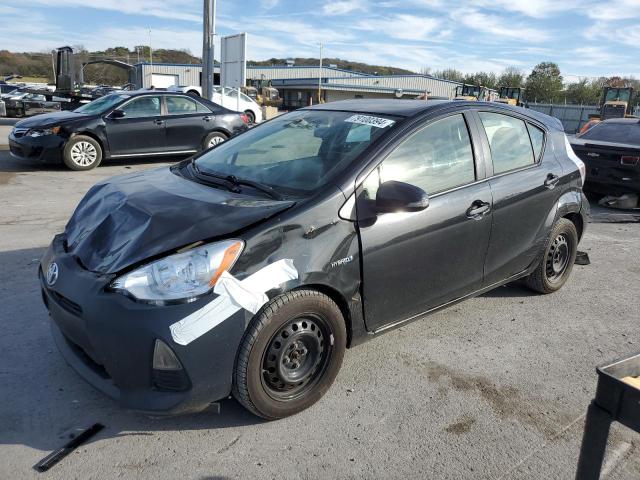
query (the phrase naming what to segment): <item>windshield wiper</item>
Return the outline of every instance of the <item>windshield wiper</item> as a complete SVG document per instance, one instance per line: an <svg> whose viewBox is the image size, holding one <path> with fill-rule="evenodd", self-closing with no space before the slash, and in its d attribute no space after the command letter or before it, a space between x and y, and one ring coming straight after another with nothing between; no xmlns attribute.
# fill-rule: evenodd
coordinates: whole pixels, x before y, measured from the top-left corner
<svg viewBox="0 0 640 480"><path fill-rule="evenodd" d="M240 178L234 175L226 175L218 173L202 171L198 167L194 159L191 164L196 173L202 175L215 178L223 181L232 186L231 191L238 193L240 190L239 186L242 185L248 186L264 193L276 200L283 200L283 196L270 186L256 181Z"/></svg>

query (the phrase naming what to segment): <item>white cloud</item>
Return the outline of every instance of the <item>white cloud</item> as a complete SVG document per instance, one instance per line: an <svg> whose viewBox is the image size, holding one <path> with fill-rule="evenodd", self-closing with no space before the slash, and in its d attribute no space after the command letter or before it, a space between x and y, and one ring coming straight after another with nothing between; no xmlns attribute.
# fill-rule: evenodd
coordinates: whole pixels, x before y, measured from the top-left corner
<svg viewBox="0 0 640 480"><path fill-rule="evenodd" d="M484 14L477 10L469 10L461 9L452 13L454 19L460 22L464 25L474 30L497 37L509 38L516 41L537 43L550 39L549 33L543 30L512 22L507 22L504 18L494 15Z"/></svg>
<svg viewBox="0 0 640 480"><path fill-rule="evenodd" d="M322 9L323 13L330 16L339 15L345 15L359 10L363 10L365 6L362 0L341 0L339 1L330 1L329 3L325 3Z"/></svg>
<svg viewBox="0 0 640 480"><path fill-rule="evenodd" d="M590 18L602 21L620 20L629 19L640 18L640 0L610 0L606 2L599 2L585 11Z"/></svg>
<svg viewBox="0 0 640 480"><path fill-rule="evenodd" d="M437 40L440 36L440 32L436 31L441 25L440 19L406 14L399 14L388 17L364 19L360 21L356 24L355 28L363 30L377 32L376 36L380 35L384 35L400 39L417 41L418 40Z"/></svg>
<svg viewBox="0 0 640 480"><path fill-rule="evenodd" d="M513 12L535 18L544 18L561 12L565 12L580 8L588 8L585 4L585 0L580 1L576 0L470 0L468 3L474 6L501 12Z"/></svg>

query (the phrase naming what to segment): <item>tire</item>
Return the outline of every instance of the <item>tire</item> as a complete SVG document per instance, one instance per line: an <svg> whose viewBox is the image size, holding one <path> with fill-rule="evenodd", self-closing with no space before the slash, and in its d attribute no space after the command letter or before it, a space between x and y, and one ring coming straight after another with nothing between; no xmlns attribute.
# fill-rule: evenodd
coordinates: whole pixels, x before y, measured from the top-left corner
<svg viewBox="0 0 640 480"><path fill-rule="evenodd" d="M90 170L96 167L101 163L103 155L102 149L99 143L91 137L84 135L76 135L69 140L64 148L63 155L64 164L72 170L79 171L83 171Z"/></svg>
<svg viewBox="0 0 640 480"><path fill-rule="evenodd" d="M206 137L203 143L203 151L214 147L227 140L228 136L221 132L212 132Z"/></svg>
<svg viewBox="0 0 640 480"><path fill-rule="evenodd" d="M193 97L198 97L199 99L200 95L199 92L195 90L190 90L186 93L189 95Z"/></svg>
<svg viewBox="0 0 640 480"><path fill-rule="evenodd" d="M296 290L275 297L255 315L244 334L237 354L233 378L233 395L243 406L256 415L269 420L283 418L300 412L316 403L331 386L341 366L346 346L346 327L340 309L329 297L315 290Z"/></svg>
<svg viewBox="0 0 640 480"><path fill-rule="evenodd" d="M576 258L578 243L578 235L575 225L568 219L560 218L554 225L544 250L541 255L538 266L531 274L524 279L526 285L531 289L543 294L548 294L558 291L567 281L571 273Z"/></svg>
<svg viewBox="0 0 640 480"><path fill-rule="evenodd" d="M244 113L246 114L248 118L249 124L254 124L255 122L256 117L252 110L246 110Z"/></svg>

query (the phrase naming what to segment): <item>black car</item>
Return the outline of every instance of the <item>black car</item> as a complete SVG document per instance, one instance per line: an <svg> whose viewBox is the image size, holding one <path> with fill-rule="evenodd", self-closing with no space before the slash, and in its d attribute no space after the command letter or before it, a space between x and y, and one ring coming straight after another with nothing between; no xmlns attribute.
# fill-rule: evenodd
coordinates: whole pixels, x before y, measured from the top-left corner
<svg viewBox="0 0 640 480"><path fill-rule="evenodd" d="M89 170L99 165L103 159L161 155L189 155L221 143L230 137L247 129L248 120L244 114L234 112L201 98L196 99L186 94L144 90L109 94L74 110L37 116L17 122L9 137L10 150L14 156L37 161L58 163L62 162L72 170Z"/></svg>
<svg viewBox="0 0 640 480"><path fill-rule="evenodd" d="M47 113L56 112L61 110L61 102L57 100L47 100L46 96L42 94L31 93L27 92L23 92L12 96L7 95L4 100L6 105L7 116L12 117L21 117L32 116Z"/></svg>
<svg viewBox="0 0 640 480"><path fill-rule="evenodd" d="M322 397L338 373L346 349L439 309L521 278L538 293L557 292L569 278L590 207L582 193L583 165L576 159L557 120L528 110L493 103L378 100L359 100L325 104L282 115L206 152L173 166L119 177L96 184L82 200L62 234L56 236L39 264L43 299L51 315L53 335L66 360L92 384L130 409L169 413L200 410L232 393L251 412L271 420L304 410Z"/></svg>
<svg viewBox="0 0 640 480"><path fill-rule="evenodd" d="M608 119L598 123L585 132L571 139L571 145L576 154L582 159L586 166L586 189L602 194L619 195L630 193L640 194L640 119L636 118Z"/></svg>

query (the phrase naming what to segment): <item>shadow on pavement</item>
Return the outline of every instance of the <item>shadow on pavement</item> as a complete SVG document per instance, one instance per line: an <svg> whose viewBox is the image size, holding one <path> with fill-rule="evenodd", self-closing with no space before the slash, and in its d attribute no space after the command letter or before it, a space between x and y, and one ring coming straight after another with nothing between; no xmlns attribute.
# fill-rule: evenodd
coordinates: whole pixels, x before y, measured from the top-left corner
<svg viewBox="0 0 640 480"><path fill-rule="evenodd" d="M3 333L0 337L0 350L2 354L0 371L0 444L20 444L45 451L50 451L60 447L70 439L69 435L100 422L107 427L90 440L90 442L112 437L153 435L157 432L208 429L215 436L216 429L261 423L261 419L252 415L232 399L222 400L220 412L206 411L196 414L173 417L151 417L119 408L116 403L91 387L66 364L57 350L50 332L49 317L41 299L37 270L44 248L0 252L0 303L3 307L2 319Z"/></svg>

